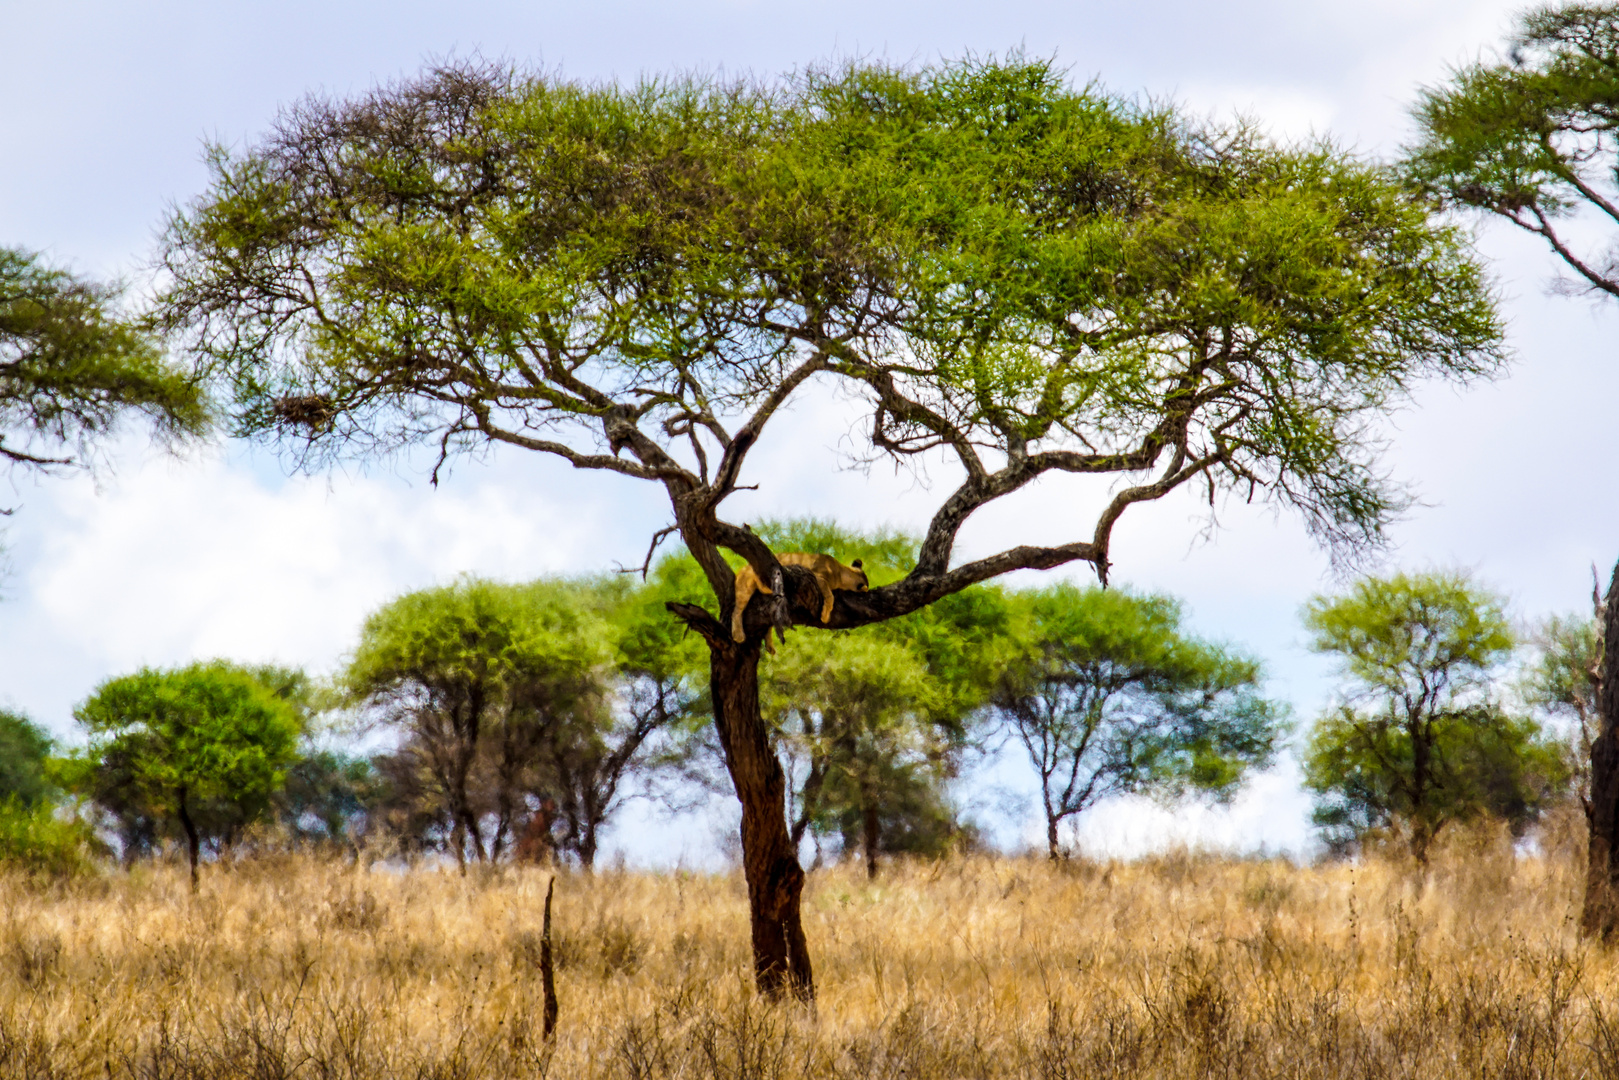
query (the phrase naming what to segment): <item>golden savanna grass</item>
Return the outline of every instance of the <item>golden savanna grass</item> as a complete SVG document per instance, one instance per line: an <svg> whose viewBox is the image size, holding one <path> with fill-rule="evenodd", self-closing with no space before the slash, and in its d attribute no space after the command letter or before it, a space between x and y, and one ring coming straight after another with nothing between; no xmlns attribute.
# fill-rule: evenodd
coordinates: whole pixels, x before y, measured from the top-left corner
<svg viewBox="0 0 1619 1080"><path fill-rule="evenodd" d="M1110 864L979 858L888 866L874 885L852 867L811 874L805 914L821 992L816 1010L763 1004L750 990L743 887L737 875L610 873L559 878L555 916L561 1020L553 1044L540 1038L539 933L547 872L519 867L471 874L362 868L340 861L270 856L207 868L200 896L190 896L183 870L162 865L61 886L11 878L0 885L0 1076L188 1078L553 1077L647 1078L1264 1077L1619 1077L1619 956L1579 942L1574 925L1580 869L1567 844L1543 857L1516 857L1503 836L1487 833L1456 838L1423 874L1397 860L1315 866L1181 854Z"/></svg>

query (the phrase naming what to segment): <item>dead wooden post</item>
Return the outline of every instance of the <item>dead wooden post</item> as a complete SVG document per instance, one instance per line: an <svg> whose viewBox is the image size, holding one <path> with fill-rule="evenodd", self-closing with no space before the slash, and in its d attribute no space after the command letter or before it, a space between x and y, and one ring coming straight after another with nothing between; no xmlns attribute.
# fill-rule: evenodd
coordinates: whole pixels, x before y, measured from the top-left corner
<svg viewBox="0 0 1619 1080"><path fill-rule="evenodd" d="M548 1041L553 1037L558 1015L558 1002L555 989L552 941L552 903L555 879L553 874L549 880L545 902L540 949L540 964L543 998L543 1038Z"/></svg>

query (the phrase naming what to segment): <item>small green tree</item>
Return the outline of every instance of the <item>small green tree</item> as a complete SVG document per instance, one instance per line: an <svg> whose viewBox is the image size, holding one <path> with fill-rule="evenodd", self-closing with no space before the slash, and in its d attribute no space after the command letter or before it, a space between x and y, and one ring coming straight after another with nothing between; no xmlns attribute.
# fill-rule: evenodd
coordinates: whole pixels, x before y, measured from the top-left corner
<svg viewBox="0 0 1619 1080"><path fill-rule="evenodd" d="M637 586L619 575L579 583L582 597L606 622L612 652L607 707L574 716L572 723L558 726L543 743L543 755L529 782L529 798L556 809L557 848L574 854L584 868L591 869L599 847L600 831L625 796L626 782L633 774L643 793L650 793L662 774L686 764L693 746L683 735L708 715L700 647L683 627L669 619L665 603L679 595L662 573ZM697 567L686 560L689 575Z"/></svg>
<svg viewBox="0 0 1619 1080"><path fill-rule="evenodd" d="M44 730L19 713L0 708L0 865L59 876L75 873L88 868L93 839L88 828L76 818L69 820L57 817L55 802L59 790L51 779L49 755L54 743Z"/></svg>
<svg viewBox="0 0 1619 1080"><path fill-rule="evenodd" d="M1572 788L1588 816L1591 812L1591 753L1600 729L1599 695L1601 686L1601 627L1597 618L1570 616L1552 616L1539 623L1530 639L1536 653L1523 672L1518 689L1525 703L1567 725L1570 744L1570 766Z"/></svg>
<svg viewBox="0 0 1619 1080"><path fill-rule="evenodd" d="M1180 605L1168 598L1062 584L1016 597L1024 607L1024 655L1006 669L995 696L995 709L1026 749L1040 780L1049 858L1060 858L1059 827L1107 797L1138 793L1171 797L1196 792L1227 799L1251 770L1269 765L1284 730L1284 709L1260 695L1260 664L1221 646L1197 640L1182 630Z"/></svg>
<svg viewBox="0 0 1619 1080"><path fill-rule="evenodd" d="M1342 702L1320 718L1311 733L1305 757L1306 786L1318 795L1315 817L1330 843L1341 848L1362 838L1369 830L1400 823L1408 827L1411 854L1425 863L1430 842L1447 823L1483 813L1501 816L1521 830L1566 783L1566 767L1559 749L1532 718L1510 716L1494 695L1494 678L1516 648L1501 599L1458 573L1430 572L1360 580L1346 595L1313 597L1303 613L1314 651L1337 655L1347 684Z"/></svg>
<svg viewBox="0 0 1619 1080"><path fill-rule="evenodd" d="M845 815L859 822L855 835L864 854L869 878L877 874L882 821L895 785L924 786L941 765L948 747L926 720L936 690L924 660L908 643L878 640L874 635L852 633L843 635L797 635L766 671L762 703L767 717L778 727L787 754L802 758L802 769L792 769L796 790L792 835L798 841L809 828L821 833L840 826Z"/></svg>
<svg viewBox="0 0 1619 1080"><path fill-rule="evenodd" d="M687 716L696 699L687 644L663 609L658 584L640 587L622 579L539 581L512 586L468 578L451 586L406 594L368 618L359 647L344 677L350 699L405 734L397 751L377 763L394 793L389 814L410 832L423 837L437 819L447 822L449 845L461 862L499 860L522 840L528 854L557 849L573 854L586 869L594 864L602 827L623 798L625 778L643 762L654 736Z"/></svg>
<svg viewBox="0 0 1619 1080"><path fill-rule="evenodd" d="M220 660L164 671L149 668L104 682L74 713L91 738L88 748L65 762L61 773L75 790L125 812L144 816L157 829L179 825L185 839L193 890L198 886L200 851L205 839L228 843L243 827L263 816L296 756L303 720L296 708L247 669Z"/></svg>
<svg viewBox="0 0 1619 1080"><path fill-rule="evenodd" d="M141 413L162 437L172 439L199 435L209 426L209 413L198 383L166 361L151 339L116 316L117 290L45 265L37 254L0 246L0 463L38 469L85 463L124 415Z"/></svg>
<svg viewBox="0 0 1619 1080"><path fill-rule="evenodd" d="M382 781L371 761L339 750L313 746L304 748L287 770L285 783L274 799L274 815L292 845L328 846L356 843L361 823L369 829L368 815L381 800Z"/></svg>

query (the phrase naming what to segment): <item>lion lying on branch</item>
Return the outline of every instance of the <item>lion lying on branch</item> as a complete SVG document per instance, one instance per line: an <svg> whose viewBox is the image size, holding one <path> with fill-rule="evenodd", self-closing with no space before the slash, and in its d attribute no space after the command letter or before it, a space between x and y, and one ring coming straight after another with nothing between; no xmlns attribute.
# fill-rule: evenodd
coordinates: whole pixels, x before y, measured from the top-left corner
<svg viewBox="0 0 1619 1080"><path fill-rule="evenodd" d="M815 578L823 599L820 618L823 623L829 619L834 605L834 590L867 591L870 582L859 558L850 565L844 565L830 555L817 553L791 552L777 555L777 561L784 566L798 566L809 570ZM751 565L744 565L735 576L735 602L732 619L732 635L736 642L745 641L743 614L755 591L772 596L772 591L757 575Z"/></svg>

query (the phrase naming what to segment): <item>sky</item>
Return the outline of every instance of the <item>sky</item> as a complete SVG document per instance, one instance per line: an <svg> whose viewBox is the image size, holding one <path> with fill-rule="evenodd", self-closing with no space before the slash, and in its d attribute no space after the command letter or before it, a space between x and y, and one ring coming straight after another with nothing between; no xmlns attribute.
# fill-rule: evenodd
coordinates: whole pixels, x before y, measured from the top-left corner
<svg viewBox="0 0 1619 1080"><path fill-rule="evenodd" d="M757 2L439 3L104 3L0 1L0 243L43 251L57 264L140 288L165 211L202 191L204 140L243 145L304 94L353 95L447 57L506 58L591 82L686 70L766 76L852 56L911 63L1021 49L1121 93L1178 102L1199 115L1251 118L1282 140L1322 136L1366 156L1389 157L1409 135L1407 109L1417 90L1503 40L1516 4L1459 0L1384 0L1347 4ZM7 569L0 581L0 701L72 739L72 708L102 680L142 665L171 666L214 655L334 670L366 615L394 595L470 573L511 580L636 564L667 512L652 487L511 451L462 463L434 490L414 461L291 476L269 450L217 443L172 457L130 434L98 475L0 482ZM1384 569L1463 568L1507 596L1521 619L1588 607L1593 564L1605 572L1619 552L1619 510L1608 423L1619 384L1619 308L1549 294L1552 259L1529 238L1486 227L1477 236L1502 294L1515 361L1509 377L1474 388L1427 387L1387 422L1389 471L1415 484L1423 503L1395 528ZM1332 665L1305 650L1297 612L1312 594L1342 586L1296 521L1259 506L1223 505L1212 533L1194 501L1177 498L1132 509L1114 535L1115 580L1182 597L1196 632L1241 646L1266 661L1271 690L1307 722L1332 693ZM923 477L848 470L849 404L812 389L773 430L749 467L762 489L732 503L739 520L819 514L855 526L921 528L941 495ZM1226 808L1108 805L1087 816L1079 839L1096 853L1127 853L1170 842L1308 853L1308 808L1290 757ZM968 525L961 558L1015 543L1088 537L1090 496L1058 480L1037 485ZM671 820L637 806L610 843L633 861L712 860L730 810ZM1027 773L1005 759L985 768L970 806L1010 845L1037 836Z"/></svg>

